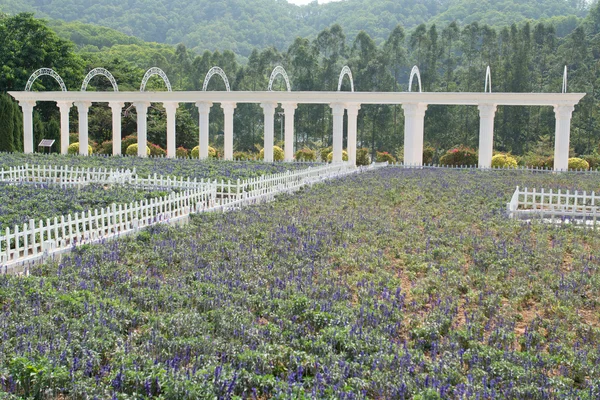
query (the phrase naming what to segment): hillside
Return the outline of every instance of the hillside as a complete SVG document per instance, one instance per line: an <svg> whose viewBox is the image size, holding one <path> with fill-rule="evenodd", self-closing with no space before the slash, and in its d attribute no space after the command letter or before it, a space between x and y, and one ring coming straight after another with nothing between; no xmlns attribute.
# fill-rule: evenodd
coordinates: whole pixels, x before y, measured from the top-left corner
<svg viewBox="0 0 600 400"><path fill-rule="evenodd" d="M134 1L107 0L100 4L93 0L0 0L0 11L10 13L26 11L36 12L36 16L69 21L79 21L113 28L146 41L174 44L182 42L193 51L200 53L205 50L230 50L247 57L253 48L262 48L274 46L281 50L286 50L296 37L315 37L318 32L335 23L339 23L349 38L354 38L360 30L366 30L376 43L382 43L397 24L410 29L422 23L435 22L445 25L453 20L465 24L476 21L481 24L501 26L528 19L542 19L560 16L586 16L588 7L585 0L541 0L525 2L518 0L349 0L319 5L315 2L305 6L295 6L283 0L175 0L167 2L158 0Z"/></svg>

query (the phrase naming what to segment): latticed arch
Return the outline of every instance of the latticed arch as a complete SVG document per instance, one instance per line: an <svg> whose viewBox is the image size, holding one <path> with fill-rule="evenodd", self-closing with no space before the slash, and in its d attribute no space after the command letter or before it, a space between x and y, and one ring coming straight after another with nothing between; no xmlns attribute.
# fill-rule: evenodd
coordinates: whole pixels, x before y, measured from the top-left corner
<svg viewBox="0 0 600 400"><path fill-rule="evenodd" d="M81 91L86 91L88 85L91 79L99 75L104 76L109 79L114 91L119 92L117 83L113 75L107 70L103 68L94 68L87 74L83 82L81 87Z"/></svg>
<svg viewBox="0 0 600 400"><path fill-rule="evenodd" d="M493 92L492 91L491 72L489 64L486 69L486 74L485 81L484 92L488 92L488 87L489 89L489 93Z"/></svg>
<svg viewBox="0 0 600 400"><path fill-rule="evenodd" d="M58 73L56 73L53 69L49 68L40 68L33 73L30 77L25 87L25 91L31 91L32 86L36 79L40 77L45 75L53 77L60 85L62 91L67 91L66 85Z"/></svg>
<svg viewBox="0 0 600 400"><path fill-rule="evenodd" d="M147 82L152 76L157 75L161 77L166 86L168 91L171 92L172 88L169 80L165 72L161 69L157 67L151 67L145 74L142 80L141 86L140 87L140 91L143 92L145 91Z"/></svg>
<svg viewBox="0 0 600 400"><path fill-rule="evenodd" d="M286 84L287 90L289 93L291 91L291 87L289 79L287 74L285 70L282 66L276 66L272 72L269 81L268 87L268 91L272 91L272 87L275 79L278 75L281 75L284 79Z"/></svg>
<svg viewBox="0 0 600 400"><path fill-rule="evenodd" d="M419 69L416 65L412 68L409 80L409 84L408 91L411 92L412 90L412 84L414 76L416 75L417 77L419 88L419 92L423 92L422 91L421 79Z"/></svg>
<svg viewBox="0 0 600 400"><path fill-rule="evenodd" d="M228 79L224 71L220 67L216 66L213 66L208 72L203 83L202 90L202 91L206 91L207 89L208 84L211 78L215 75L219 75L222 79L224 82L226 87L226 91L230 92L230 87Z"/></svg>
<svg viewBox="0 0 600 400"><path fill-rule="evenodd" d="M350 83L351 88L351 92L354 92L354 88L353 77L350 69L348 66L344 66L341 71L338 81L338 91L341 91L342 84L345 76L348 76Z"/></svg>

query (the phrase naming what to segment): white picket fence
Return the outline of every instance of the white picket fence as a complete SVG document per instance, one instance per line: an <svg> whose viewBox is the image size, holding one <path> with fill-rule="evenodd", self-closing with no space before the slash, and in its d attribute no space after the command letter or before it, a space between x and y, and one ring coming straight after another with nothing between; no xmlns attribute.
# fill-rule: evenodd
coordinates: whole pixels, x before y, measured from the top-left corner
<svg viewBox="0 0 600 400"><path fill-rule="evenodd" d="M170 223L185 219L192 213L217 210L224 211L274 199L277 194L294 191L305 185L328 179L362 171L369 168L357 168L348 164L343 163L320 166L244 180L239 180L235 183L162 177L156 175L146 178L140 178L133 172L98 169L91 170L79 168L28 166L0 172L0 180L7 182L41 182L61 185L94 183L115 183L115 177L122 177L121 182L139 187L181 189L179 193L171 192L168 196L129 204L113 204L109 207L40 221L32 220L20 227L8 228L0 235L0 273L27 271L29 266L43 258L71 250L74 246L106 240L136 232L140 229L158 223Z"/></svg>
<svg viewBox="0 0 600 400"><path fill-rule="evenodd" d="M589 193L585 191L564 191L560 190L556 191L551 190L547 191L543 189L539 190L526 188L522 190L517 187L509 203L507 203L507 211L510 217L515 219L528 220L538 219L547 222L557 224L579 224L595 228L600 217L600 197L594 192Z"/></svg>

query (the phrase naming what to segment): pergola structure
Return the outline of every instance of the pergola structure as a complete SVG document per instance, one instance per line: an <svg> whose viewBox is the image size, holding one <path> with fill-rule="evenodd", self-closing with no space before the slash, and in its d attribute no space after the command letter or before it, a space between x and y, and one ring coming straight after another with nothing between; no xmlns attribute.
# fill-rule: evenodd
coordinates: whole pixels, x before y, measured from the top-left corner
<svg viewBox="0 0 600 400"><path fill-rule="evenodd" d="M570 138L570 123L574 107L585 94L581 93L536 93L396 92L313 92L289 91L232 91L98 92L76 91L36 92L28 91L8 93L20 102L23 112L25 153L33 153L33 120L32 113L37 101L52 101L57 103L61 114L61 153L67 153L69 129L68 113L73 104L77 107L79 114L79 152L86 156L88 149L88 110L93 102L109 103L113 114L113 154L120 154L121 124L121 113L125 102L133 103L137 111L138 135L138 156L146 157L147 129L147 110L151 103L163 103L167 116L167 157L175 157L175 113L180 103L195 103L199 112L199 140L200 158L208 158L208 143L209 111L214 103L219 103L224 111L224 159L233 159L233 121L234 111L238 103L258 103L262 107L264 116L264 161L273 161L274 127L274 111L280 103L285 113L285 126L284 149L286 162L293 160L294 114L298 104L327 104L331 107L333 116L333 162L342 162L343 134L343 118L345 111L348 117L347 136L348 162L356 162L357 126L357 116L362 104L400 104L404 111L405 120L404 137L404 165L422 166L424 118L428 105L470 105L478 107L480 116L479 151L479 168L490 168L493 151L494 118L497 106L552 106L556 115L554 170L567 170Z"/></svg>

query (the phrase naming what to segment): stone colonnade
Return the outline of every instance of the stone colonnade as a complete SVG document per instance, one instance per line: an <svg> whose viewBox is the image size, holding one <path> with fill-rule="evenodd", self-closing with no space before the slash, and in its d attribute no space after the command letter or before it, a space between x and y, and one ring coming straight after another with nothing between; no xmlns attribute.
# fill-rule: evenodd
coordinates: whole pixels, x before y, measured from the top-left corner
<svg viewBox="0 0 600 400"><path fill-rule="evenodd" d="M388 101L383 104L402 104L405 118L404 137L404 164L414 166L422 166L424 119L429 102L423 101L405 101L392 103ZM279 103L284 111L285 121L284 152L286 161L293 161L294 116L297 105L303 101L249 101L261 104L264 116L264 160L268 162L273 161L274 127L274 117L276 109ZM343 136L343 122L344 112L348 114L347 140L348 162L356 163L357 131L357 116L362 104L354 101L333 101L328 103L332 110L333 122L333 162L342 162ZM492 167L494 118L498 105L531 105L525 102L511 102L500 103L482 101L466 103L453 103L477 105L480 116L479 145L479 167L484 168ZM568 153L570 138L570 124L575 102L571 101L553 104L556 117L554 170L568 170ZM67 154L69 131L69 112L72 106L76 106L79 114L79 152L83 155L88 155L88 113L91 101L75 101L57 100L61 116L61 154ZM237 101L218 101L224 113L224 159L229 160L233 159L233 122ZM209 114L213 101L199 101L195 103L199 113L199 139L200 159L208 158L209 130ZM25 154L34 152L33 133L33 111L37 100L27 99L19 99L23 112L24 148ZM138 156L146 158L147 130L147 111L150 101L132 101L137 111L138 137ZM180 101L161 101L167 113L167 157L175 157L175 115ZM125 101L112 101L107 101L112 111L113 123L113 155L121 154L121 115ZM323 101L307 101L307 103L327 103ZM434 104L454 104L438 102ZM377 103L369 100L369 104Z"/></svg>

